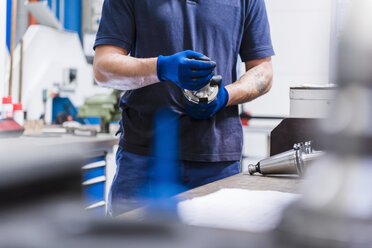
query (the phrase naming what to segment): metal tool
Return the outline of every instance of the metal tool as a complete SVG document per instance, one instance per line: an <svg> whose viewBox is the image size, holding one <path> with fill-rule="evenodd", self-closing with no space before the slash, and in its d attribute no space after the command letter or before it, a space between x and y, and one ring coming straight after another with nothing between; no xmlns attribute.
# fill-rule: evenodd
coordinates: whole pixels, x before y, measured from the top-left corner
<svg viewBox="0 0 372 248"><path fill-rule="evenodd" d="M295 144L293 150L281 153L260 161L255 165L249 165L248 170L251 175L255 173L268 174L296 174L302 176L307 166L324 155L324 152L318 151L313 150L311 142L308 142Z"/></svg>
<svg viewBox="0 0 372 248"><path fill-rule="evenodd" d="M213 77L207 85L201 89L197 91L183 90L184 95L189 102L196 104L208 104L214 101L217 97L219 90L220 84L222 80L222 76L217 75ZM203 61L210 61L210 58L206 57L198 58L196 57L192 59Z"/></svg>
<svg viewBox="0 0 372 248"><path fill-rule="evenodd" d="M184 94L187 100L195 104L208 104L214 101L217 97L219 90L220 84L222 80L221 76L218 75L213 77L207 85L198 91L194 91L184 90Z"/></svg>

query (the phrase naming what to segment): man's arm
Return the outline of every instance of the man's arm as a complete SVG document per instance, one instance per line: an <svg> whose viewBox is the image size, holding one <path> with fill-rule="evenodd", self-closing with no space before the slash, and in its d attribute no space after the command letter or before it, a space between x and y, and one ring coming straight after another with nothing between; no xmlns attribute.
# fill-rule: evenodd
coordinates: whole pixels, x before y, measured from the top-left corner
<svg viewBox="0 0 372 248"><path fill-rule="evenodd" d="M132 90L147 86L158 82L157 71L157 62L158 58L152 58L140 59L128 56L128 51L115 46L106 45L102 45L95 48L94 68L94 74L96 79L100 86L122 90Z"/></svg>
<svg viewBox="0 0 372 248"><path fill-rule="evenodd" d="M267 93L271 89L273 80L273 70L272 66L271 57L263 58L264 59L253 60L245 63L246 67L246 73L238 80L234 83L226 86L226 88L229 94L229 100L227 106L230 106L245 103L253 100Z"/></svg>
<svg viewBox="0 0 372 248"><path fill-rule="evenodd" d="M102 86L122 90L132 90L140 88L162 81L171 81L181 88L191 90L198 90L204 87L212 77L216 63L210 60L202 54L190 50L181 52L168 56L161 55L157 58L140 59L128 56L128 51L115 46L103 45L97 47L94 62L94 72L96 80ZM197 58L203 58L204 60L197 60Z"/></svg>

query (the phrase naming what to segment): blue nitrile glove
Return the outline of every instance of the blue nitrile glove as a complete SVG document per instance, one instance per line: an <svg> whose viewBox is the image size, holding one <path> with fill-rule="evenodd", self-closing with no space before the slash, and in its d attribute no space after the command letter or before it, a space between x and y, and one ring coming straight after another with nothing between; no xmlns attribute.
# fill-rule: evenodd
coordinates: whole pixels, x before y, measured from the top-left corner
<svg viewBox="0 0 372 248"><path fill-rule="evenodd" d="M165 56L159 55L157 63L157 74L160 81L171 81L178 85L181 89L185 89L195 91L200 89L204 87L209 81L213 75L213 71L217 64L204 55L193 51L188 50L169 56Z"/></svg>
<svg viewBox="0 0 372 248"><path fill-rule="evenodd" d="M208 104L186 104L185 107L186 111L190 117L197 119L208 119L215 115L218 111L224 109L226 106L229 100L229 96L228 92L224 86L223 87L222 79L220 83L220 88L216 99L212 102Z"/></svg>

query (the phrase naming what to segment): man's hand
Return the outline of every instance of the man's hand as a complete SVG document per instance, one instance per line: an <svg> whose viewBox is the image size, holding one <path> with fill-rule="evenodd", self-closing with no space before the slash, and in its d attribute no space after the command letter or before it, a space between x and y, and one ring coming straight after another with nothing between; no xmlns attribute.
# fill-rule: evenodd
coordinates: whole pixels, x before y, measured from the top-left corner
<svg viewBox="0 0 372 248"><path fill-rule="evenodd" d="M224 109L226 106L229 100L229 94L225 87L223 86L222 79L219 86L219 91L216 100L208 104L198 104L190 105L186 104L185 107L186 111L190 117L197 119L208 119L215 115L218 111Z"/></svg>
<svg viewBox="0 0 372 248"><path fill-rule="evenodd" d="M193 51L186 51L182 52L169 56L159 56L157 63L157 74L160 81L171 81L178 85L181 89L185 89L189 90L194 91L198 90L202 88L209 82L213 75L213 71L216 67L216 63L212 61L204 55Z"/></svg>

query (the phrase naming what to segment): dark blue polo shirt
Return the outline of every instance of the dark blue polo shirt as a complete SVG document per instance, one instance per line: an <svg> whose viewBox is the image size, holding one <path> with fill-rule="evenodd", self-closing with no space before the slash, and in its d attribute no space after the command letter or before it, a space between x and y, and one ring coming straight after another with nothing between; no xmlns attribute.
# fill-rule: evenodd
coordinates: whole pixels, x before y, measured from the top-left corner
<svg viewBox="0 0 372 248"><path fill-rule="evenodd" d="M143 58L156 57L160 55L169 55L186 50L193 50L204 54L218 63L215 73L223 76L223 84L227 85L236 81L236 69L237 59L239 54L244 62L274 55L264 0L105 0L103 8L102 18L96 40L95 47L101 45L112 45L120 47L130 52L132 57ZM179 116L180 124L180 156L182 160L211 162L220 161L235 161L241 159L243 139L242 128L238 113L238 106L232 106L218 112L215 116L208 120L196 120L189 117L186 113L183 106L183 95L180 89L171 82L163 82L139 89L126 92L121 100L122 116L121 126L124 131L121 136L120 145L129 152L144 155L150 155L153 135L153 119L156 112L163 107L169 107Z"/></svg>

